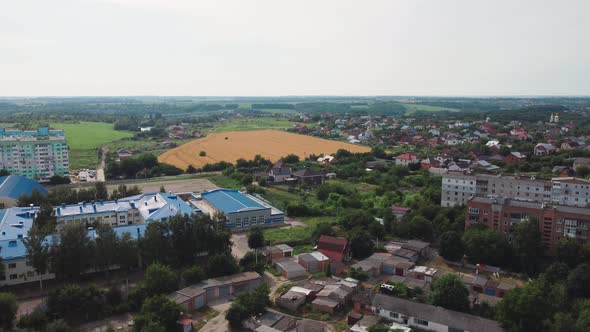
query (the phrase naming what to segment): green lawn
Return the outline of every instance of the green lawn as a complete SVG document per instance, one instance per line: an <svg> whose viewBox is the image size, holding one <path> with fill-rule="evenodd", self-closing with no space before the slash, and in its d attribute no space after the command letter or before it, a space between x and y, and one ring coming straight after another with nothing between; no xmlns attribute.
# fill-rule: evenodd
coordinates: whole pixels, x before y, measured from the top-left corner
<svg viewBox="0 0 590 332"><path fill-rule="evenodd" d="M213 128L203 130L207 133L223 132L234 131L245 131L269 129L280 130L291 128L298 123L286 119L270 118L253 118L251 119L233 119L219 123Z"/></svg>
<svg viewBox="0 0 590 332"><path fill-rule="evenodd" d="M448 108L436 106L425 105L410 103L401 103L399 104L403 106L411 113L418 111L424 111L433 112L444 111L444 110L452 112L458 112L461 110L453 108Z"/></svg>
<svg viewBox="0 0 590 332"><path fill-rule="evenodd" d="M241 189L243 186L240 182L230 177L222 175L218 175L216 176L210 177L209 179L212 183L221 188L236 189Z"/></svg>
<svg viewBox="0 0 590 332"><path fill-rule="evenodd" d="M60 129L64 129L70 152L69 160L71 170L75 170L81 168L95 168L99 160L97 149L102 145L134 135L130 132L118 131L114 130L113 124L94 122L81 122L79 123L50 123L51 128Z"/></svg>

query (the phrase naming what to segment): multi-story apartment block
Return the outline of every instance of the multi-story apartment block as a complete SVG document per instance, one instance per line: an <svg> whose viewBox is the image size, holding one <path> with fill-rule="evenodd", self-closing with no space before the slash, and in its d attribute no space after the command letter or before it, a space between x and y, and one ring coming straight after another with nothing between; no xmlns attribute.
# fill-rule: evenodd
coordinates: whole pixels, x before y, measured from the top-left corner
<svg viewBox="0 0 590 332"><path fill-rule="evenodd" d="M587 242L590 234L588 230L590 226L590 208L584 207L569 206L547 203L487 197L473 197L467 201L466 227L481 224L487 227L505 235L511 242L513 226L523 221L534 217L539 220L539 226L542 233L542 240L546 249L552 252L559 240L565 237L573 238L582 243Z"/></svg>
<svg viewBox="0 0 590 332"><path fill-rule="evenodd" d="M14 175L18 175L23 176L41 181L48 181L53 175L66 176L69 172L68 147L66 141L65 135L63 130L50 130L47 128L40 128L35 131L20 131L14 130L8 131L0 127L0 168L5 169Z"/></svg>
<svg viewBox="0 0 590 332"><path fill-rule="evenodd" d="M54 207L54 211L57 221L57 228L60 229L66 225L72 223L82 223L88 226L92 226L96 223L109 225L113 227L127 225L138 224L142 224L153 221L164 221L173 216L180 214L192 215L194 213L200 213L199 209L190 205L175 194L159 193L154 194L143 194L112 201L84 202L72 205L64 205Z"/></svg>
<svg viewBox="0 0 590 332"><path fill-rule="evenodd" d="M495 197L534 202L557 203L563 205L586 207L590 199L590 181L573 178L555 178L551 180L539 179L533 177L478 174L449 173L443 175L442 184L441 205L447 207L458 205L464 205L472 196Z"/></svg>

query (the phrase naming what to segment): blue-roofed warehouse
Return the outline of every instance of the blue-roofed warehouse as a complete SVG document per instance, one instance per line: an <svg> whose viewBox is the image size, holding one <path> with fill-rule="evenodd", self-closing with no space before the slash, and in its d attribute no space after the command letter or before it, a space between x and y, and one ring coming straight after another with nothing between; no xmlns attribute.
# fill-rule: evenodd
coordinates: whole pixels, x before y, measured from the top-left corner
<svg viewBox="0 0 590 332"><path fill-rule="evenodd" d="M24 195L31 195L34 190L38 190L40 194L47 195L47 190L40 184L36 181L25 177L11 175L0 177L0 208L5 208L17 206L17 200Z"/></svg>
<svg viewBox="0 0 590 332"><path fill-rule="evenodd" d="M254 225L268 226L274 224L284 222L284 213L278 210L260 198L245 194L237 190L225 189L218 189L206 192L203 192L197 200L191 202L198 206L201 211L209 213L210 215L223 214L226 219L225 226L230 229L235 230L242 230Z"/></svg>

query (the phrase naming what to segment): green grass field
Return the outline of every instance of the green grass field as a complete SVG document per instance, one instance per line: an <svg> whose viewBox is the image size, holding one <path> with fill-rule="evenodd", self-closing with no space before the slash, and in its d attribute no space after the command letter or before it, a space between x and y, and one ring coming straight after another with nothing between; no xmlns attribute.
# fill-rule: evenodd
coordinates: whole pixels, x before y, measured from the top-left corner
<svg viewBox="0 0 590 332"><path fill-rule="evenodd" d="M113 129L113 124L94 122L81 122L79 123L51 123L50 126L56 129L64 129L69 148L69 152L70 170L75 170L81 168L95 168L99 160L97 149L102 145L134 135L129 132L117 131Z"/></svg>
<svg viewBox="0 0 590 332"><path fill-rule="evenodd" d="M419 104L407 103L400 103L400 105L403 105L409 113L413 113L419 111L436 112L441 111L458 112L461 110L453 108L448 108L436 106L423 105Z"/></svg>
<svg viewBox="0 0 590 332"><path fill-rule="evenodd" d="M214 128L206 129L205 132L208 133L222 132L237 131L245 131L269 129L280 130L291 128L298 123L286 119L268 118L255 118L253 119L234 119L219 123Z"/></svg>

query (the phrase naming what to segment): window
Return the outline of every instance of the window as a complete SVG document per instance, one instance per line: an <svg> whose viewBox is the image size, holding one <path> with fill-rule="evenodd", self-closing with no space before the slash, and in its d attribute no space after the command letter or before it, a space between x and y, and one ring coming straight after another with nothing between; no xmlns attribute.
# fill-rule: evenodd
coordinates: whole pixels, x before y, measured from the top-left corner
<svg viewBox="0 0 590 332"><path fill-rule="evenodd" d="M26 266L28 267L32 266L32 263L30 261L26 261Z"/></svg>
<svg viewBox="0 0 590 332"><path fill-rule="evenodd" d="M16 267L16 263L9 263L8 266L9 269L15 269Z"/></svg>
<svg viewBox="0 0 590 332"><path fill-rule="evenodd" d="M429 324L429 322L428 321L415 318L414 319L414 323L419 325L428 326Z"/></svg>
<svg viewBox="0 0 590 332"><path fill-rule="evenodd" d="M18 278L17 274L11 274L9 277L10 280L14 280L18 279Z"/></svg>
<svg viewBox="0 0 590 332"><path fill-rule="evenodd" d="M34 277L35 273L32 271L28 271L27 273L27 277Z"/></svg>
<svg viewBox="0 0 590 332"><path fill-rule="evenodd" d="M479 209L477 208L469 208L469 213L472 214L479 214Z"/></svg>
<svg viewBox="0 0 590 332"><path fill-rule="evenodd" d="M391 312L390 311L389 316L392 318L398 319L399 317L399 315L397 313Z"/></svg>

